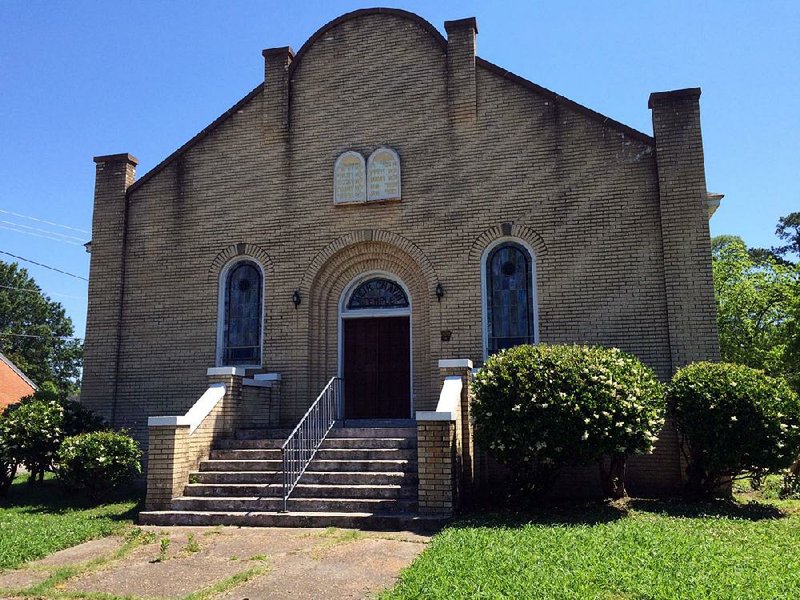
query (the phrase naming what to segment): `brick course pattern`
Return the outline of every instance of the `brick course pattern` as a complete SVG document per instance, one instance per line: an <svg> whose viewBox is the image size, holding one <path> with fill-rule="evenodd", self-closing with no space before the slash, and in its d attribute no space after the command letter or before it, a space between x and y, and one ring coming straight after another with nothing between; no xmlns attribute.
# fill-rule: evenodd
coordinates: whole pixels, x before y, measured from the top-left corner
<svg viewBox="0 0 800 600"><path fill-rule="evenodd" d="M418 509L421 514L436 514L450 517L458 506L457 463L456 438L456 423L452 421L417 421L418 468Z"/></svg>
<svg viewBox="0 0 800 600"><path fill-rule="evenodd" d="M205 370L216 361L219 275L228 260L251 255L263 265L265 310L262 371L282 373L281 397L272 397L274 419L292 426L339 367L339 297L353 278L367 271L388 271L402 280L410 290L414 410L434 410L439 386L438 359L458 356L482 362L481 259L488 243L505 236L520 239L535 249L539 339L544 342L591 343L619 347L640 357L664 379L688 360L717 357L703 160L697 95L661 96L652 100L655 140L475 57L476 25L471 19L447 22L447 39L419 17L397 10L377 9L352 12L323 27L295 56L287 47L265 51L265 80L232 109L136 183L132 183L135 160L127 155L98 157L83 400L146 443L148 415L183 414L205 389ZM402 164L402 200L352 205L333 205L333 161L346 149L368 154L383 144L397 150ZM434 294L437 282L446 290L440 303ZM303 300L296 308L290 299L296 289ZM441 330L453 332L444 342Z"/></svg>

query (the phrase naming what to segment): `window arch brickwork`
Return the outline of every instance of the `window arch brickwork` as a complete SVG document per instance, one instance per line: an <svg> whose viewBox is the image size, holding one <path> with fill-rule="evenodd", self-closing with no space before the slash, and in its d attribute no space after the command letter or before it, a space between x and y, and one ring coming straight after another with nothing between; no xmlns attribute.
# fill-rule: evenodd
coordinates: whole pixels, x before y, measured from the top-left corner
<svg viewBox="0 0 800 600"><path fill-rule="evenodd" d="M533 257L529 251L519 243L510 241L500 243L489 251L485 261L486 335L486 352L488 356L500 350L522 344L534 343L536 338L534 304L535 300L533 274Z"/></svg>
<svg viewBox="0 0 800 600"><path fill-rule="evenodd" d="M221 288L220 325L221 329L218 341L221 345L218 351L220 364L224 366L251 365L261 365L262 343L263 285L263 274L260 266L252 260L243 259L233 262L222 274Z"/></svg>

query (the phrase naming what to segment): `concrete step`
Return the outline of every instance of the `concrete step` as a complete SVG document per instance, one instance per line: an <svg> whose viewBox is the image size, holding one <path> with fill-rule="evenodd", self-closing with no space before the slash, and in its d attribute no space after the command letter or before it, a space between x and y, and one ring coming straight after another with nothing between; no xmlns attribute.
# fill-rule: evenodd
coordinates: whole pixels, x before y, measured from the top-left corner
<svg viewBox="0 0 800 600"><path fill-rule="evenodd" d="M283 491L283 487L281 483L264 484L265 483L191 483L184 486L183 496L188 497L226 497L247 496L270 497L282 497Z"/></svg>
<svg viewBox="0 0 800 600"><path fill-rule="evenodd" d="M274 440L281 439L285 441L289 434L292 432L293 428L245 428L236 431L235 438L239 440Z"/></svg>
<svg viewBox="0 0 800 600"><path fill-rule="evenodd" d="M281 453L280 449L271 448L273 449L215 449L210 452L209 459L214 460L281 460Z"/></svg>
<svg viewBox="0 0 800 600"><path fill-rule="evenodd" d="M412 470L416 473L417 467L416 459L362 459L340 460L336 459L330 460L315 457L308 466L308 470L317 471L350 472L357 472L376 471L380 472L391 471L396 471L407 472Z"/></svg>
<svg viewBox="0 0 800 600"><path fill-rule="evenodd" d="M410 438L404 437L329 437L322 442L321 449L369 449L373 448L378 449L417 449L416 437Z"/></svg>
<svg viewBox="0 0 800 600"><path fill-rule="evenodd" d="M200 462L199 468L201 472L206 471L227 471L225 472L238 471L279 472L282 468L282 461L277 459L272 460L204 460Z"/></svg>
<svg viewBox="0 0 800 600"><path fill-rule="evenodd" d="M279 450L285 441L285 437L278 439L223 439L216 442L215 447L218 449L275 449Z"/></svg>
<svg viewBox="0 0 800 600"><path fill-rule="evenodd" d="M378 472L370 471L349 472L315 471L306 471L301 478L303 484L365 485L378 485L395 484L416 485L418 478L415 470L409 472L395 471ZM196 483L201 484L283 484L283 474L275 471L200 471L191 473L189 479L191 485Z"/></svg>
<svg viewBox="0 0 800 600"><path fill-rule="evenodd" d="M341 498L308 498L304 497L296 498L292 497L289 501L289 510L299 512L377 512L381 513L402 512L416 512L417 504L415 499L363 499ZM254 511L261 512L280 511L283 507L283 498L239 497L227 497L223 498L209 497L179 497L172 500L172 510L189 511L221 511L225 512Z"/></svg>
<svg viewBox="0 0 800 600"><path fill-rule="evenodd" d="M372 448L368 449L352 448L329 448L321 447L315 455L314 460L343 460L347 461L358 460L368 460L372 461L381 460L407 460L416 461L417 457L417 453L416 448L405 448L401 449L393 448Z"/></svg>
<svg viewBox="0 0 800 600"><path fill-rule="evenodd" d="M315 460L416 460L416 449L407 448L403 449L389 448L352 449L348 448L320 448L315 455ZM281 460L281 452L277 449L219 449L211 451L209 459L233 461L240 460Z"/></svg>
<svg viewBox="0 0 800 600"><path fill-rule="evenodd" d="M417 495L417 486L394 484L372 485L345 485L298 483L292 494L292 498L341 498L364 499L414 499ZM234 497L259 497L263 498L282 497L283 487L279 484L189 484L184 487L183 497L213 497L217 498Z"/></svg>
<svg viewBox="0 0 800 600"><path fill-rule="evenodd" d="M352 485L318 484L305 483L305 478L301 478L301 483L297 484L292 493L291 498L311 497L316 498L337 498L370 499L382 498L387 499L416 499L418 491L415 485L388 484L378 485Z"/></svg>
<svg viewBox="0 0 800 600"><path fill-rule="evenodd" d="M334 427L328 434L328 439L343 438L384 438L388 437L401 438L411 438L416 439L417 431L416 427Z"/></svg>
<svg viewBox="0 0 800 600"><path fill-rule="evenodd" d="M322 460L315 458L309 465L309 469L316 471L403 471L416 470L416 461L408 460ZM282 470L282 460L202 460L199 466L200 472L215 471L247 471L276 472Z"/></svg>
<svg viewBox="0 0 800 600"><path fill-rule="evenodd" d="M401 531L412 531L429 534L436 533L448 520L440 517L421 517L412 513L406 514L402 513L388 514L383 513L321 512L239 512L209 511L146 511L139 514L139 524L144 525L166 526L175 525L213 526L218 525L268 527L332 527L368 530Z"/></svg>
<svg viewBox="0 0 800 600"><path fill-rule="evenodd" d="M283 473L276 471L225 471L199 471L190 473L189 478L189 486L195 483L206 484L277 484L282 485L283 479Z"/></svg>

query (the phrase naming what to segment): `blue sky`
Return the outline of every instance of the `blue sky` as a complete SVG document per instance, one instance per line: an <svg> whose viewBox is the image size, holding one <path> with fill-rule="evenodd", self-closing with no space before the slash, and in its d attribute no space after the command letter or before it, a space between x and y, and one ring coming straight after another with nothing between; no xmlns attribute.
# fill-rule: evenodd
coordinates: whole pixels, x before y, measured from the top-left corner
<svg viewBox="0 0 800 600"><path fill-rule="evenodd" d="M355 2L200 1L176 2L33 2L26 0L0 0L0 249L86 277L90 259L79 243L90 238L94 174L93 156L127 151L139 158L140 177L258 84L263 72L261 48L291 45L296 51L319 26L347 11L374 5ZM479 56L646 133L653 133L646 101L650 92L702 86L701 106L708 188L727 195L712 223L712 234L737 233L753 246L773 245L777 217L800 209L797 178L800 159L800 2L688 1L578 1L440 2L384 2L419 14L443 32L444 20L477 16ZM87 282L23 262L47 294L64 305L75 323L77 336L84 336Z"/></svg>

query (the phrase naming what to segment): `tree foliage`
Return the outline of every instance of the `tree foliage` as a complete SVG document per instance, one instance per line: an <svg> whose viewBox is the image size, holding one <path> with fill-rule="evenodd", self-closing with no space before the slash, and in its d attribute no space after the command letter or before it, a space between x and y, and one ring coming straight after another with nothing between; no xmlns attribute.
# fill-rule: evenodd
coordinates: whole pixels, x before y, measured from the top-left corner
<svg viewBox="0 0 800 600"><path fill-rule="evenodd" d="M796 389L800 390L800 266L784 259L779 260L770 253L751 253L740 238L733 236L719 236L712 240L713 271L721 354L724 361L737 363L764 370L770 374L785 377Z"/></svg>
<svg viewBox="0 0 800 600"><path fill-rule="evenodd" d="M24 268L20 268L16 263L7 263L0 261L0 351L10 359L30 378L39 385L47 381L53 381L59 389L71 391L75 389L81 366L82 346L80 340L73 338L74 330L72 322L60 304L49 299L41 290Z"/></svg>

